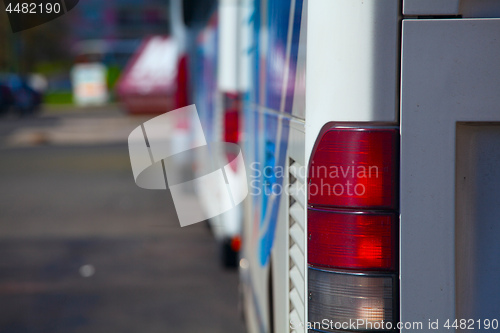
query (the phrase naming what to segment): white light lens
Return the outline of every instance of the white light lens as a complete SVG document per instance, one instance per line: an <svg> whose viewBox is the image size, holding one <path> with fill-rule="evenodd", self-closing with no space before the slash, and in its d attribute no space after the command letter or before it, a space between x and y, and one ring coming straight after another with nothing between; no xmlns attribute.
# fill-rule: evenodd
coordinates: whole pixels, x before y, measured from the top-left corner
<svg viewBox="0 0 500 333"><path fill-rule="evenodd" d="M394 317L393 308L395 284L395 275L364 275L341 273L313 268L309 268L309 277L308 281L309 291L309 322L329 322L329 327L322 327L321 330L328 332L336 332L340 330L383 331L391 328Z"/></svg>

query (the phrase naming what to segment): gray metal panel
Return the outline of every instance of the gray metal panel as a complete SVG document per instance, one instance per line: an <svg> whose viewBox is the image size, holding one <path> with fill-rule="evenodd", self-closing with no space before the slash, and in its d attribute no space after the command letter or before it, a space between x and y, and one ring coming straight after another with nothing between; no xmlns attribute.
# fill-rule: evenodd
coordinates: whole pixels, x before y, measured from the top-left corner
<svg viewBox="0 0 500 333"><path fill-rule="evenodd" d="M459 11L459 6L460 0L404 0L403 5L403 14L406 15L458 15Z"/></svg>
<svg viewBox="0 0 500 333"><path fill-rule="evenodd" d="M401 321L422 321L425 325L429 319L443 323L448 319L455 319L455 133L457 122L500 121L500 67L498 61L500 57L500 19L460 20L403 20L401 111L401 267Z"/></svg>
<svg viewBox="0 0 500 333"><path fill-rule="evenodd" d="M465 18L496 18L500 17L500 1L496 0L404 0L403 7L403 15L421 15L425 16L440 15L461 15Z"/></svg>
<svg viewBox="0 0 500 333"><path fill-rule="evenodd" d="M500 18L500 1L496 0L460 0L460 14L465 18Z"/></svg>
<svg viewBox="0 0 500 333"><path fill-rule="evenodd" d="M456 211L456 301L457 305L456 312L457 318L497 318L500 313L500 286L498 282L500 270L500 243L498 238L500 234L500 197L499 193L500 183L500 123L461 123L457 126Z"/></svg>

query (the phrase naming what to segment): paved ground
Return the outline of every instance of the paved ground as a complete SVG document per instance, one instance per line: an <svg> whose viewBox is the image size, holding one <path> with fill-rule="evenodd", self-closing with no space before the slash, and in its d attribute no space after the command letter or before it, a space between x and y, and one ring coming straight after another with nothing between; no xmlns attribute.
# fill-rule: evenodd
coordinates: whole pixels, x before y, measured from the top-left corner
<svg viewBox="0 0 500 333"><path fill-rule="evenodd" d="M63 112L35 119L0 119L0 333L33 332L142 332L215 332L244 332L237 306L237 272L224 270L219 266L216 244L203 223L180 228L171 199L166 191L149 191L138 188L133 181L126 143L127 133L145 119L124 117L117 109L69 115Z"/></svg>

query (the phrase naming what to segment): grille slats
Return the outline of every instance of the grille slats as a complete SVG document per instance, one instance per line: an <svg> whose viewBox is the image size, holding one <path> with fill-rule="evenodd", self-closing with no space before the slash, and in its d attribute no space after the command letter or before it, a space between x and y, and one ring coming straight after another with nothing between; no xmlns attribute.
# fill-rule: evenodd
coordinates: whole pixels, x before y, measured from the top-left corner
<svg viewBox="0 0 500 333"><path fill-rule="evenodd" d="M290 321L296 323L305 323L305 254L305 193L304 189L305 183L305 176L304 167L290 157L289 164L288 182L289 186L289 275L290 279L289 283ZM290 332L297 332L300 330L294 330L290 329Z"/></svg>

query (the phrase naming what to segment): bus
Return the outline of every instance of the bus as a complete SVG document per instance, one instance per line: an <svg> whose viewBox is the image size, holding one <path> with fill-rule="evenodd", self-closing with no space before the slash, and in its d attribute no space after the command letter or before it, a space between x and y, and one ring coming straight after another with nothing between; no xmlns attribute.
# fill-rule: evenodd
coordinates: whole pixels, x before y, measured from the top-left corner
<svg viewBox="0 0 500 333"><path fill-rule="evenodd" d="M420 331L461 332L473 329L484 332L498 329L500 309L499 261L500 209L500 143L500 1L479 0L225 0L237 8L233 24L244 27L237 51L244 62L237 74L247 80L241 91L241 144L247 168L249 194L242 209L242 247L239 261L243 312L248 332L415 332Z"/></svg>
<svg viewBox="0 0 500 333"><path fill-rule="evenodd" d="M249 19L250 8L250 1L246 2L227 0L221 0L213 9L205 27L196 36L196 41L192 53L193 64L191 66L193 77L194 100L210 151L217 161L227 161L231 166L226 172L229 182L239 188L238 179L244 178L246 168L233 161L235 152L225 152L217 148L213 144L221 141L237 144L243 141L243 117L242 108L244 97L249 85L248 75L249 61L248 51L249 33L249 26L241 23ZM211 218L208 223L218 244L221 261L224 267L231 268L239 267L239 255L241 247L241 238L243 218L243 207L240 205L222 214ZM201 204L208 210L222 206L224 202L221 198L223 194L216 192L213 188L197 188ZM195 163L194 173L201 177L204 173L203 166L207 164L206 156L198 154Z"/></svg>

